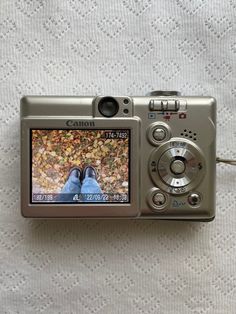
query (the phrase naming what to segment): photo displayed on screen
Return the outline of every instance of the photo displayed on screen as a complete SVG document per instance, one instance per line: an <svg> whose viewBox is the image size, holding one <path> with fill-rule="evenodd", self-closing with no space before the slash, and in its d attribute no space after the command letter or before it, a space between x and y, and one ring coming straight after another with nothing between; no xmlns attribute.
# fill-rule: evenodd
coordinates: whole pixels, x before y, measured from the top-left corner
<svg viewBox="0 0 236 314"><path fill-rule="evenodd" d="M129 195L130 193L129 186L129 160L130 130L126 129L104 130L70 130L48 129L36 129L31 131L32 176L31 181L32 203L85 203L89 202L96 203L130 203Z"/></svg>

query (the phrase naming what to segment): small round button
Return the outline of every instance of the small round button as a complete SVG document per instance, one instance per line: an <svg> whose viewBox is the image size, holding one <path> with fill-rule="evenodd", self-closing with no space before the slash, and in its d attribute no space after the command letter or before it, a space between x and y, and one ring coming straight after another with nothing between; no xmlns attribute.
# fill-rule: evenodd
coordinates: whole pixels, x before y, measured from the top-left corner
<svg viewBox="0 0 236 314"><path fill-rule="evenodd" d="M185 170L185 165L183 161L181 160L177 160L179 159L175 160L171 163L170 167L172 172L177 175L180 174L182 174Z"/></svg>
<svg viewBox="0 0 236 314"><path fill-rule="evenodd" d="M155 130L154 128L153 135L153 136L156 141L160 141L164 140L164 139L166 136L166 131L164 129L160 128L156 128Z"/></svg>
<svg viewBox="0 0 236 314"><path fill-rule="evenodd" d="M150 210L156 213L161 212L167 209L169 202L169 195L164 193L159 189L155 187L154 187L148 192L147 197L147 202L150 208Z"/></svg>
<svg viewBox="0 0 236 314"><path fill-rule="evenodd" d="M171 136L171 132L170 128L166 123L162 122L158 122L150 124L147 130L147 137L150 143L155 146L159 146L160 145L164 142L169 140Z"/></svg>
<svg viewBox="0 0 236 314"><path fill-rule="evenodd" d="M188 198L188 201L190 205L195 206L199 205L201 201L201 196L197 193L191 193Z"/></svg>
<svg viewBox="0 0 236 314"><path fill-rule="evenodd" d="M166 200L166 198L164 194L160 192L156 192L153 196L153 200L152 198L154 204L157 206L163 206L165 204Z"/></svg>

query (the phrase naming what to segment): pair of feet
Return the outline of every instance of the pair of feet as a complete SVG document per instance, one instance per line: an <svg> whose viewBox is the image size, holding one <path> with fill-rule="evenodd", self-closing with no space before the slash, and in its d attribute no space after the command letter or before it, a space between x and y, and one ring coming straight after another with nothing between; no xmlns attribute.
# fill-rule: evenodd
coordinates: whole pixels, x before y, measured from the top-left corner
<svg viewBox="0 0 236 314"><path fill-rule="evenodd" d="M74 176L80 179L81 183L85 178L92 178L96 180L97 180L97 174L95 168L91 166L86 166L83 170L79 167L75 166L76 167L71 168L67 179L69 179L70 176Z"/></svg>

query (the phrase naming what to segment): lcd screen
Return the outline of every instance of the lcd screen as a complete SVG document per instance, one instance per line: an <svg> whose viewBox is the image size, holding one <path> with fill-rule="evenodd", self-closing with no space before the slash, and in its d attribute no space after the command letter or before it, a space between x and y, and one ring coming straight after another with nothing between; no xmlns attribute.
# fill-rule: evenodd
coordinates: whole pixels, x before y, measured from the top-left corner
<svg viewBox="0 0 236 314"><path fill-rule="evenodd" d="M47 129L31 129L30 133L31 149L31 203L99 203L130 203L130 129L93 129L89 130Z"/></svg>

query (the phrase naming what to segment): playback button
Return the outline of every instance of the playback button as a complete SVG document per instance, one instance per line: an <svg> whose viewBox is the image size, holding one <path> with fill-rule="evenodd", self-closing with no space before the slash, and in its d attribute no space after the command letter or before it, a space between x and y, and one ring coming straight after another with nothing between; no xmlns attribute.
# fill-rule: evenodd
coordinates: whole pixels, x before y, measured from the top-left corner
<svg viewBox="0 0 236 314"><path fill-rule="evenodd" d="M164 128L160 128L156 127L158 128L154 129L153 134L153 136L156 141L163 141L165 139L166 135L166 130Z"/></svg>
<svg viewBox="0 0 236 314"><path fill-rule="evenodd" d="M148 127L147 132L147 137L149 141L152 145L157 146L164 142L169 140L171 136L171 132L170 128L166 123L160 122L155 122L157 123L153 123Z"/></svg>

